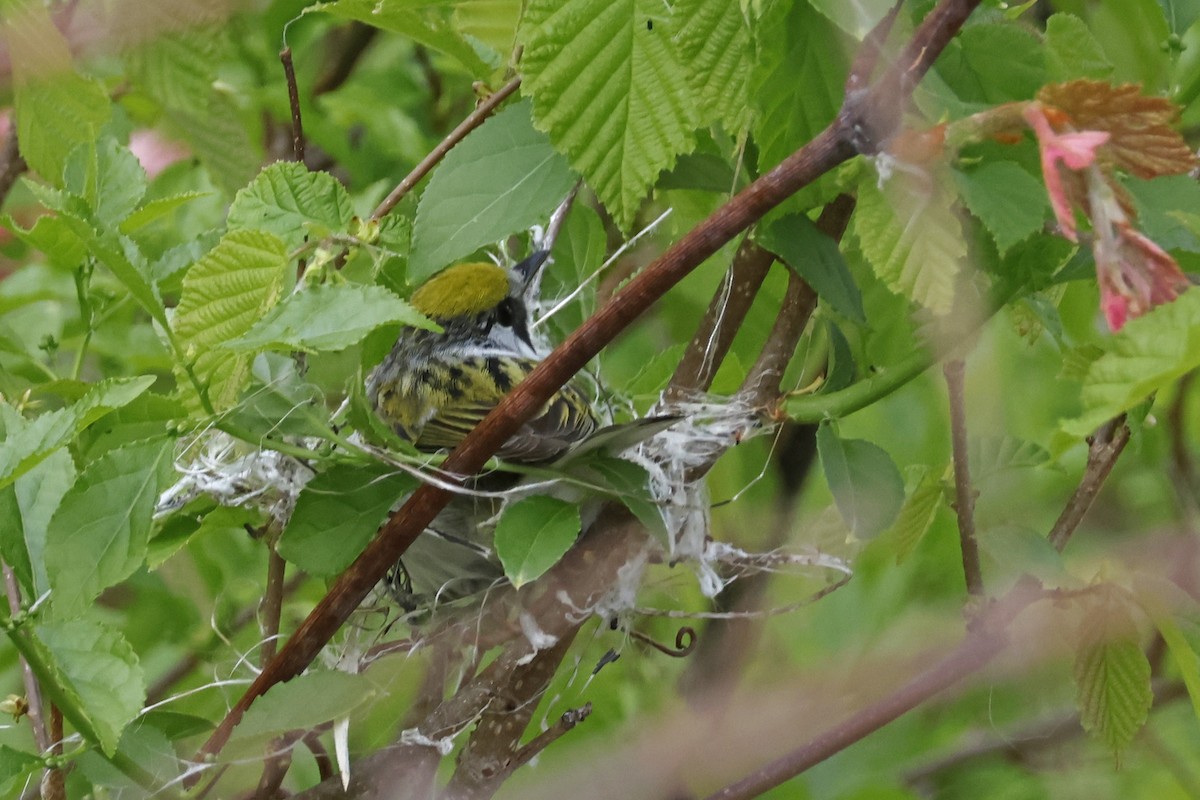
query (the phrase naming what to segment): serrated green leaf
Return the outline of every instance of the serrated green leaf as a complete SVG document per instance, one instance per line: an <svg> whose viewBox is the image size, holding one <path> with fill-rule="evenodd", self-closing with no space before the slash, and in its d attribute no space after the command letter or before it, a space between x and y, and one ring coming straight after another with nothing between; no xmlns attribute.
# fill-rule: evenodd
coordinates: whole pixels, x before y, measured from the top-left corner
<svg viewBox="0 0 1200 800"><path fill-rule="evenodd" d="M69 407L45 413L32 420L24 420L8 404L0 403L0 418L4 422L5 436L0 443L0 488L8 485L46 458L55 450L71 441L84 429L109 412L131 401L149 387L155 380L150 375L133 378L112 379L99 382L76 403Z"/></svg>
<svg viewBox="0 0 1200 800"><path fill-rule="evenodd" d="M164 106L178 109L204 107L213 90L217 67L228 52L227 36L218 28L189 27L185 32L165 31L138 42L124 53L129 75L134 84Z"/></svg>
<svg viewBox="0 0 1200 800"><path fill-rule="evenodd" d="M1147 397L1200 365L1200 292L1192 290L1173 301L1131 321L1109 340L1105 353L1092 362L1087 372L1081 394L1083 410L1079 417L1064 422L1061 429L1073 436L1088 436L1104 422L1135 407Z"/></svg>
<svg viewBox="0 0 1200 800"><path fill-rule="evenodd" d="M42 4L27 1L10 3L5 9L2 30L11 60L14 80L14 102L20 151L29 166L51 184L61 186L64 167L70 154L77 146L94 142L100 130L111 116L112 106L107 93L101 84L74 71L68 45Z"/></svg>
<svg viewBox="0 0 1200 800"><path fill-rule="evenodd" d="M294 730L310 729L329 721L348 716L356 708L373 700L378 692L370 675L333 671L314 671L272 686L262 697L258 698L235 730L234 741L282 734Z"/></svg>
<svg viewBox="0 0 1200 800"><path fill-rule="evenodd" d="M1113 73L1113 67L1100 44L1082 19L1070 13L1057 13L1050 16L1046 23L1045 36L1047 76L1050 81L1061 82L1082 78L1105 79Z"/></svg>
<svg viewBox="0 0 1200 800"><path fill-rule="evenodd" d="M237 193L229 210L227 223L230 230L246 228L269 232L283 240L290 251L300 247L309 237L322 238L336 232L344 233L354 215L349 194L338 180L326 172L311 172L302 164L294 162L277 162L264 168L252 182Z"/></svg>
<svg viewBox="0 0 1200 800"><path fill-rule="evenodd" d="M520 19L523 0L466 0L453 3L453 28L467 37L484 43L498 54L506 54L511 52L515 44L517 27Z"/></svg>
<svg viewBox="0 0 1200 800"><path fill-rule="evenodd" d="M861 294L835 241L821 232L807 217L801 214L789 214L772 219L762 230L757 239L759 244L777 255L815 290L819 298L829 305L831 309L854 322L865 324L866 320Z"/></svg>
<svg viewBox="0 0 1200 800"><path fill-rule="evenodd" d="M7 487L0 489L0 557L11 566L29 597L39 597L49 589L44 559L46 532L50 519L75 479L74 462L66 449L58 449Z"/></svg>
<svg viewBox="0 0 1200 800"><path fill-rule="evenodd" d="M912 553L931 527L945 495L945 490L938 476L927 467L921 466L913 490L909 493L889 530L889 536L894 544L896 563L901 565Z"/></svg>
<svg viewBox="0 0 1200 800"><path fill-rule="evenodd" d="M209 196L208 192L190 191L150 200L138 208L122 221L119 226L119 231L124 234L130 234L154 222L189 202L193 200Z"/></svg>
<svg viewBox="0 0 1200 800"><path fill-rule="evenodd" d="M817 430L817 447L826 480L842 517L857 537L865 539L873 537L894 521L904 501L904 485L900 474L891 458L884 450L867 441L841 439L829 423L824 423Z"/></svg>
<svg viewBox="0 0 1200 800"><path fill-rule="evenodd" d="M345 19L356 20L376 28L402 34L421 44L444 53L458 60L476 77L485 78L498 65L485 62L466 38L459 33L451 23L448 4L415 4L409 0L336 0L335 2L319 3L305 9L305 13L324 12Z"/></svg>
<svg viewBox="0 0 1200 800"><path fill-rule="evenodd" d="M966 256L966 247L960 222L954 210L955 195L944 175L913 175L897 172L889 178L881 191L872 174L860 183L853 227L864 255L882 281L893 291L938 314L948 314L953 303L956 277Z"/></svg>
<svg viewBox="0 0 1200 800"><path fill-rule="evenodd" d="M144 676L135 653L119 632L90 620L78 619L64 622L35 626L36 636L53 657L54 663L64 680L58 683L72 698L71 707L85 715L97 738L96 742L107 755L115 752L121 733L140 711L145 698Z"/></svg>
<svg viewBox="0 0 1200 800"><path fill-rule="evenodd" d="M1013 101L1032 99L1046 82L1046 58L1042 42L1023 24L1012 22L985 22L964 27L960 34L945 50L937 62L937 72L960 99L969 103L992 105Z"/></svg>
<svg viewBox="0 0 1200 800"><path fill-rule="evenodd" d="M983 485L1000 473L1008 470L1034 468L1050 462L1050 453L1038 444L1012 436L1004 435L976 437L972 438L969 447L969 470L972 480L978 484Z"/></svg>
<svg viewBox="0 0 1200 800"><path fill-rule="evenodd" d="M505 509L497 525L495 533L495 548L506 575L517 589L538 578L559 561L577 539L581 525L579 509L577 505L547 496L532 496L516 502Z"/></svg>
<svg viewBox="0 0 1200 800"><path fill-rule="evenodd" d="M809 141L832 121L840 107L849 66L849 41L826 18L815 11L805 2L770 4L756 28L756 53L751 75L752 135L758 146L758 171L766 172ZM802 210L818 205L829 192L830 180L823 180L798 192L786 205L793 210Z"/></svg>
<svg viewBox="0 0 1200 800"><path fill-rule="evenodd" d="M954 172L954 178L968 209L977 217L992 236L1002 257L1014 245L1042 228L1049 209L1049 202L1041 182L1012 161L999 161L986 163L978 169L968 172Z"/></svg>
<svg viewBox="0 0 1200 800"><path fill-rule="evenodd" d="M648 474L644 468L632 462L605 453L592 453L577 464L573 463L568 469L569 474L609 494L625 505L664 547L670 548L669 532L657 505L650 494ZM653 434L647 433L646 438Z"/></svg>
<svg viewBox="0 0 1200 800"><path fill-rule="evenodd" d="M44 761L37 755L20 751L6 745L0 745L0 786L28 772L32 772L36 768L40 768Z"/></svg>
<svg viewBox="0 0 1200 800"><path fill-rule="evenodd" d="M1137 638L1131 635L1117 638L1104 638L1106 632L1111 633L1116 626L1108 614L1115 613L1110 606L1106 613L1095 613L1084 620L1084 640L1076 654L1074 672L1078 692L1077 699L1083 728L1108 746L1118 758L1121 752L1145 723L1153 700L1151 688L1151 667Z"/></svg>
<svg viewBox="0 0 1200 800"><path fill-rule="evenodd" d="M629 228L640 205L660 173L673 165L676 158L694 147L697 122L694 99L672 38L675 17L663 19L663 5L657 0L532 0L526 8L523 31L526 42L522 57L523 91L533 98L535 125L548 133L556 148L567 155L572 167L584 177L623 230Z"/></svg>
<svg viewBox="0 0 1200 800"><path fill-rule="evenodd" d="M132 574L145 561L155 502L172 469L174 440L163 437L136 443L110 451L85 468L58 507L47 528L45 557L55 612L65 617L82 611L100 592Z"/></svg>
<svg viewBox="0 0 1200 800"><path fill-rule="evenodd" d="M415 310L410 304L380 286L340 284L319 286L290 295L240 337L227 343L225 347L237 351L268 349L312 352L341 350L360 341L372 331L381 326L398 322L403 324L428 330L439 330L438 326Z"/></svg>
<svg viewBox="0 0 1200 800"><path fill-rule="evenodd" d="M720 122L728 133L736 136L745 130L749 123L749 80L753 56L749 23L745 13L737 4L723 0L683 0L675 5L672 15L684 21L676 37L682 62L687 68L688 80L699 106L699 123Z"/></svg>
<svg viewBox="0 0 1200 800"><path fill-rule="evenodd" d="M10 219L5 221L6 227L20 240L43 253L51 264L64 269L75 269L81 264L87 253L87 246L70 224L59 215L48 214L39 217L27 231Z"/></svg>
<svg viewBox="0 0 1200 800"><path fill-rule="evenodd" d="M256 173L262 162L262 148L252 137L235 102L229 96L213 90L205 104L178 108L168 107L163 114L170 131L188 144L207 169L215 185L231 195L245 185Z"/></svg>
<svg viewBox="0 0 1200 800"><path fill-rule="evenodd" d="M569 191L574 179L565 159L554 150L546 135L532 127L529 102L520 102L493 116L450 152L432 176L430 183L420 200L414 225L408 272L409 283L419 283L455 259L535 224L543 224Z"/></svg>
<svg viewBox="0 0 1200 800"><path fill-rule="evenodd" d="M337 464L313 478L300 493L292 516L278 543L278 552L282 557L314 575L331 575L339 572L352 562L374 535L392 507L416 486L416 478L385 465L354 466Z"/></svg>
<svg viewBox="0 0 1200 800"><path fill-rule="evenodd" d="M174 317L174 329L185 358L192 360L192 371L206 393L212 411L220 412L232 407L248 380L251 355L225 349L225 344L245 334L276 302L280 293L287 261L284 243L273 235L259 231L241 230L227 233L216 247L190 268L184 279L181 298ZM204 404L182 367L177 366L176 373L182 398L190 411L196 414Z"/></svg>

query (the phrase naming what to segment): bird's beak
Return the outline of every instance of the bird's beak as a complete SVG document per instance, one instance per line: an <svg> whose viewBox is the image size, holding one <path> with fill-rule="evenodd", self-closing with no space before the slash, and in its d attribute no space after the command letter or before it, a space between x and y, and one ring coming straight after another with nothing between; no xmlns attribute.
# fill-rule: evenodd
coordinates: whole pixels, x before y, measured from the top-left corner
<svg viewBox="0 0 1200 800"><path fill-rule="evenodd" d="M538 250L533 253L514 267L514 271L520 278L524 286L527 288L536 282L536 279L551 253L547 250Z"/></svg>

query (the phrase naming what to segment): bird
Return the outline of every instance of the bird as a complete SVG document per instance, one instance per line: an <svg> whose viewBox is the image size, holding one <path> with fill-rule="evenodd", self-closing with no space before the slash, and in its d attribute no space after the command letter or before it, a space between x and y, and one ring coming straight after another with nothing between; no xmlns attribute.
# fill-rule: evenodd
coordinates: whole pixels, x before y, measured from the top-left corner
<svg viewBox="0 0 1200 800"><path fill-rule="evenodd" d="M509 270L489 262L459 263L438 273L416 289L409 300L415 309L439 325L441 331L404 327L388 356L367 378L367 397L379 416L401 437L423 452L455 447L546 355L530 334L528 302L539 272L550 254L540 249ZM495 454L502 460L530 464L553 460L598 429L599 419L588 394L575 378L560 388Z"/></svg>
<svg viewBox="0 0 1200 800"><path fill-rule="evenodd" d="M440 330L405 327L387 356L367 377L367 399L384 423L419 450L429 452L455 447L547 354L530 333L529 305L536 300L539 274L550 253L540 249L510 269L488 262L460 263L442 270L415 289L409 301L416 310L437 324ZM385 577L386 591L409 613L476 594L500 580L504 574L491 546L493 524L503 505L497 493L515 486L519 476L500 473L472 480L466 493L456 495ZM582 383L576 377L562 386L496 453L501 460L515 464L539 464L555 461L597 431L601 419Z"/></svg>

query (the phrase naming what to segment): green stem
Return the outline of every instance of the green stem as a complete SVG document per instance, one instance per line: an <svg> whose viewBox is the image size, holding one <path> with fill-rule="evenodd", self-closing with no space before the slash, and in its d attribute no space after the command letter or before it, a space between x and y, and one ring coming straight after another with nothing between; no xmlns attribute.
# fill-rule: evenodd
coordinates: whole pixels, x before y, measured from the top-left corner
<svg viewBox="0 0 1200 800"><path fill-rule="evenodd" d="M921 374L938 360L937 355L923 348L896 364L882 369L872 377L858 382L844 389L827 394L808 395L790 398L784 406L789 418L800 423L816 423L829 419L836 419L868 406L906 384Z"/></svg>

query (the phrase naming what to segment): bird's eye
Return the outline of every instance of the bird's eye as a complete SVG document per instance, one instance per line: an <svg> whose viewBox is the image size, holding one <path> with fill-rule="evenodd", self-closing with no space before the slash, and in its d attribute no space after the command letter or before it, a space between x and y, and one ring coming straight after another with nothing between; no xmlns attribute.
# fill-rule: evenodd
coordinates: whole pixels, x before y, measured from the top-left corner
<svg viewBox="0 0 1200 800"><path fill-rule="evenodd" d="M503 327L512 327L514 322L514 310L512 304L511 299L505 299L497 306L496 313L496 322Z"/></svg>

